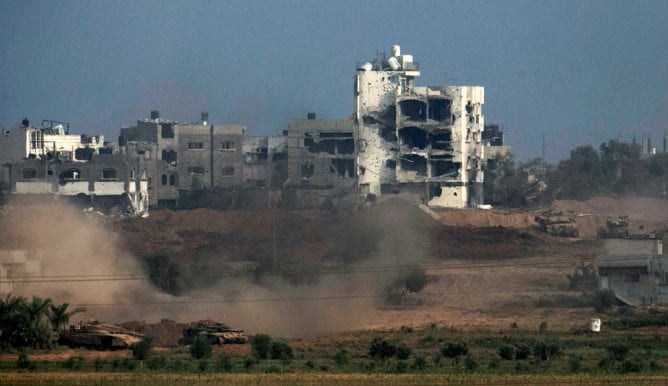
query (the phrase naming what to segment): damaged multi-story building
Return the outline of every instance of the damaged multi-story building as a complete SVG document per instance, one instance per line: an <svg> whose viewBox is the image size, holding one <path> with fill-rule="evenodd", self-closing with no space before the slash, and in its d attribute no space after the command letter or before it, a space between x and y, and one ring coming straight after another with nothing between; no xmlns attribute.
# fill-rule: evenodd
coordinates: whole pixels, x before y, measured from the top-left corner
<svg viewBox="0 0 668 386"><path fill-rule="evenodd" d="M484 179L482 134L484 129L484 117L481 110L484 100L484 88L477 86L455 86L449 85L418 87L415 80L420 76L419 63L414 61L412 55L402 54L399 45L394 45L390 56L380 52L372 61L358 64L355 77L354 100L354 118L358 131L358 155L357 159L358 183L361 193L378 197L387 194L414 194L431 206L463 208L483 204L482 185Z"/></svg>
<svg viewBox="0 0 668 386"><path fill-rule="evenodd" d="M115 208L119 211L135 215L147 213L148 207L147 183L143 171L131 164L100 136L69 134L69 123L45 120L40 128L31 126L28 119L24 119L19 127L3 132L0 138L0 180L3 185L3 190L23 197L41 197L45 195L59 197L84 197L91 205L106 209Z"/></svg>
<svg viewBox="0 0 668 386"><path fill-rule="evenodd" d="M397 195L436 207L475 207L483 204L482 184L486 150L503 147L503 134L496 126L492 136L484 136L484 87L447 85L423 87L415 85L420 73L419 64L409 55L401 54L400 46L393 46L391 56L379 53L371 62L358 63L354 77L353 114L345 120L316 119L315 113L309 113L306 119L293 119L280 136L248 136L244 125L210 123L206 111L197 123L183 123L161 118L158 110L151 111L150 118L137 120L136 126L121 127L117 149L108 147L100 137L69 135L57 121L41 129L24 128L3 133L10 141L0 142L0 159L4 164L1 177L10 184L12 192L55 192L61 194L99 196L106 192L127 194L139 206L176 207L183 198L200 191L216 191L217 197L232 197L230 205L220 204L221 208L282 204L293 208L316 207L334 195L355 194L368 199ZM43 162L51 162L49 167L42 167Z"/></svg>
<svg viewBox="0 0 668 386"><path fill-rule="evenodd" d="M158 110L152 110L150 118L138 120L135 127L122 127L119 142L120 151L129 159L136 159L148 176L148 187L151 206L174 207L185 193L216 188L224 190L263 189L271 187L280 187L287 172L287 156L286 141L284 137L261 137L245 135L246 127L242 125L228 124L209 124L207 112L203 112L198 123L180 123L176 121L161 118Z"/></svg>

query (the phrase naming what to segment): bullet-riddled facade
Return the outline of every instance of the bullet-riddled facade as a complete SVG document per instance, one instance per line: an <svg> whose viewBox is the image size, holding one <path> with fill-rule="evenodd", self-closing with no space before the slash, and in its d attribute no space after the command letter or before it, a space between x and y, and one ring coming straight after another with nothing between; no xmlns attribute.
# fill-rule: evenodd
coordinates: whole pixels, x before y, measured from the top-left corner
<svg viewBox="0 0 668 386"><path fill-rule="evenodd" d="M361 193L379 196L388 193L409 193L417 195L431 206L463 208L482 204L483 158L482 134L484 129L484 117L481 112L484 101L484 88L477 86L455 86L419 87L414 83L420 75L419 66L410 55L402 55L399 46L393 46L391 57L379 53L373 61L359 64L355 75L354 104L354 119L358 128L358 182Z"/></svg>

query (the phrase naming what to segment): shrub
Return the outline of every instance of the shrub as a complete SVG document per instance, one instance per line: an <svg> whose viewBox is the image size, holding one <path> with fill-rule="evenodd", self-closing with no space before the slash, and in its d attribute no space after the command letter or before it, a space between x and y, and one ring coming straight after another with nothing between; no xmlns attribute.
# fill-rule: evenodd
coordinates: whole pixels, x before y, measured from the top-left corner
<svg viewBox="0 0 668 386"><path fill-rule="evenodd" d="M244 359L244 368L246 369L250 369L254 367L256 363L256 361L253 357L249 356Z"/></svg>
<svg viewBox="0 0 668 386"><path fill-rule="evenodd" d="M314 370L316 366L315 362L311 360L307 360L305 363L305 367L310 370Z"/></svg>
<svg viewBox="0 0 668 386"><path fill-rule="evenodd" d="M426 368L427 364L425 357L421 356L416 356L413 363L412 367L413 369L418 371L422 371Z"/></svg>
<svg viewBox="0 0 668 386"><path fill-rule="evenodd" d="M293 358L293 350L287 343L279 341L274 341L276 342L272 342L270 350L271 359L275 359L288 360Z"/></svg>
<svg viewBox="0 0 668 386"><path fill-rule="evenodd" d="M83 356L71 356L61 365L65 368L71 370L80 370L83 368L83 364L84 360Z"/></svg>
<svg viewBox="0 0 668 386"><path fill-rule="evenodd" d="M581 371L582 369L582 358L578 356L571 356L569 360L569 368L571 373L576 373Z"/></svg>
<svg viewBox="0 0 668 386"><path fill-rule="evenodd" d="M204 359L200 359L198 362L198 366L199 372L201 372L202 373L207 371L209 367L209 363L208 360Z"/></svg>
<svg viewBox="0 0 668 386"><path fill-rule="evenodd" d="M630 350L629 346L627 344L620 342L614 342L607 345L606 348L612 359L619 361L621 361L625 359Z"/></svg>
<svg viewBox="0 0 668 386"><path fill-rule="evenodd" d="M464 363L465 369L469 372L473 372L477 369L478 365L477 361L473 355L469 353L469 354L466 355Z"/></svg>
<svg viewBox="0 0 668 386"><path fill-rule="evenodd" d="M529 356L531 354L531 350L528 345L523 344L521 344L516 347L515 354L515 359L518 360L526 360Z"/></svg>
<svg viewBox="0 0 668 386"><path fill-rule="evenodd" d="M407 273L403 278L403 284L410 292L417 293L421 291L426 285L428 281L428 278L426 274L424 269L414 269Z"/></svg>
<svg viewBox="0 0 668 386"><path fill-rule="evenodd" d="M607 371L609 372L613 370L614 366L614 359L609 355L601 359L598 363L598 367L602 370Z"/></svg>
<svg viewBox="0 0 668 386"><path fill-rule="evenodd" d="M210 356L212 352L212 346L207 336L197 335L193 340L190 350L191 356L196 359L200 359L205 358Z"/></svg>
<svg viewBox="0 0 668 386"><path fill-rule="evenodd" d="M376 358L385 359L391 357L395 355L397 350L396 346L379 337L376 337L372 339L370 346L369 355Z"/></svg>
<svg viewBox="0 0 668 386"><path fill-rule="evenodd" d="M513 360L515 356L515 349L513 346L507 345L502 345L497 351L497 353L502 359L507 360Z"/></svg>
<svg viewBox="0 0 668 386"><path fill-rule="evenodd" d="M151 354L151 349L152 337L144 337L143 340L133 345L132 346L132 354L134 359L139 360L145 360Z"/></svg>
<svg viewBox="0 0 668 386"><path fill-rule="evenodd" d="M441 348L440 352L444 357L448 358L452 358L456 359L467 354L468 352L468 347L466 342L462 341L458 341L456 342L448 342Z"/></svg>
<svg viewBox="0 0 668 386"><path fill-rule="evenodd" d="M621 364L620 369L621 372L624 373L638 372L642 371L642 364L640 361L636 360L626 360Z"/></svg>
<svg viewBox="0 0 668 386"><path fill-rule="evenodd" d="M135 369L137 365L137 361L130 358L122 358L120 364L121 368L130 371Z"/></svg>
<svg viewBox="0 0 668 386"><path fill-rule="evenodd" d="M596 312L604 312L609 310L613 308L616 303L616 299L614 291L608 289L604 290L599 290L594 293L593 304L594 308Z"/></svg>
<svg viewBox="0 0 668 386"><path fill-rule="evenodd" d="M252 350L253 354L259 359L265 359L269 358L271 346L271 339L268 335L264 334L258 334L253 337L251 342Z"/></svg>
<svg viewBox="0 0 668 386"><path fill-rule="evenodd" d="M408 371L408 367L409 367L407 362L402 360L398 360L396 364L396 372L398 373L402 373L406 372L407 369Z"/></svg>
<svg viewBox="0 0 668 386"><path fill-rule="evenodd" d="M106 362L105 360L100 358L96 358L94 361L93 366L95 371L100 371L103 369Z"/></svg>
<svg viewBox="0 0 668 386"><path fill-rule="evenodd" d="M403 360L408 359L412 352L411 348L406 345L402 343L396 345L396 355L398 359Z"/></svg>
<svg viewBox="0 0 668 386"><path fill-rule="evenodd" d="M219 355L215 364L215 367L216 371L223 372L229 372L233 369L233 365L231 355L227 353L224 352Z"/></svg>
<svg viewBox="0 0 668 386"><path fill-rule="evenodd" d="M548 324L547 321L542 321L539 326L539 333L541 334L545 334L547 331Z"/></svg>
<svg viewBox="0 0 668 386"><path fill-rule="evenodd" d="M26 369L30 367L31 363L25 351L21 350L19 353L16 363L16 366L21 369Z"/></svg>
<svg viewBox="0 0 668 386"><path fill-rule="evenodd" d="M146 364L149 369L154 370L161 369L165 367L167 362L165 356L163 355L158 355L156 356L154 355L149 357Z"/></svg>
<svg viewBox="0 0 668 386"><path fill-rule="evenodd" d="M341 367L347 365L349 361L349 357L347 352L344 348L340 348L334 355L332 359L338 367Z"/></svg>
<svg viewBox="0 0 668 386"><path fill-rule="evenodd" d="M596 267L592 264L586 265L583 261L580 265L575 267L573 275L567 275L570 290L575 290L579 289L584 290L589 290L596 289L599 283L599 279L598 275L596 271Z"/></svg>
<svg viewBox="0 0 668 386"><path fill-rule="evenodd" d="M561 350L558 344L554 342L537 342L534 346L533 350L533 354L536 359L541 360L548 360L553 357L559 354Z"/></svg>
<svg viewBox="0 0 668 386"><path fill-rule="evenodd" d="M498 368L500 364L500 362L498 358L494 357L489 361L488 368L491 371L496 371Z"/></svg>

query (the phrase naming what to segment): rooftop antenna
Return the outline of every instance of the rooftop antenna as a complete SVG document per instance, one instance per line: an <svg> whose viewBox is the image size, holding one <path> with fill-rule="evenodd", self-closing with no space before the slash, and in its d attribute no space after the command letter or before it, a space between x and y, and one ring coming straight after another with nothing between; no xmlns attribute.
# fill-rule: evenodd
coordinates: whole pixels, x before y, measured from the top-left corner
<svg viewBox="0 0 668 386"><path fill-rule="evenodd" d="M635 146L636 142L636 130L633 130L633 135L632 144L634 144Z"/></svg>
<svg viewBox="0 0 668 386"><path fill-rule="evenodd" d="M546 150L545 141L545 136L543 133L542 138L542 161L544 164L545 160L545 148Z"/></svg>

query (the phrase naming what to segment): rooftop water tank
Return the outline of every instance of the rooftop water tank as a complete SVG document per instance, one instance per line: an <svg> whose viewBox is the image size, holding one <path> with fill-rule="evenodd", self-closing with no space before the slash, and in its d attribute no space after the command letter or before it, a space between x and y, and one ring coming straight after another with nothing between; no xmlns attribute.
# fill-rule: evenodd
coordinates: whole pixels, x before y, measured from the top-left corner
<svg viewBox="0 0 668 386"><path fill-rule="evenodd" d="M396 57L392 57L388 59L388 63L392 70L396 71L400 69L401 67L399 62L397 58Z"/></svg>
<svg viewBox="0 0 668 386"><path fill-rule="evenodd" d="M401 55L400 46L398 45L392 45L391 49L392 53L392 57L398 57Z"/></svg>
<svg viewBox="0 0 668 386"><path fill-rule="evenodd" d="M367 71L371 71L373 69L373 65L371 63L367 62L365 63L359 67L359 70Z"/></svg>

